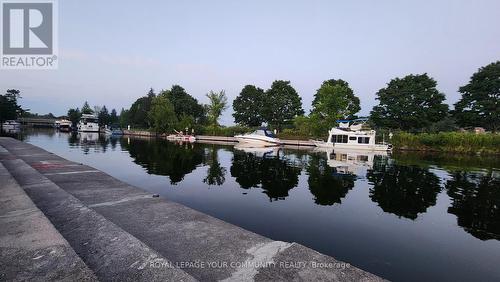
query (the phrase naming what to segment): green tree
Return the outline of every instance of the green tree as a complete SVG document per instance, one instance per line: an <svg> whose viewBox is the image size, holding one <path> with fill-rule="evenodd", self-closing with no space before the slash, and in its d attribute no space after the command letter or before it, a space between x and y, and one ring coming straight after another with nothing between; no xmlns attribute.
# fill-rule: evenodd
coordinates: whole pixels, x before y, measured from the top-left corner
<svg viewBox="0 0 500 282"><path fill-rule="evenodd" d="M350 119L361 110L359 98L355 96L353 91L347 82L340 79L339 80L332 79L324 81L316 93L312 105L312 113L317 115L326 122L331 127L337 119Z"/></svg>
<svg viewBox="0 0 500 282"><path fill-rule="evenodd" d="M233 109L234 111L233 116L236 123L252 127L256 126L260 126L264 120L263 116L264 96L265 98L264 90L253 85L246 85L242 90L239 95L233 102Z"/></svg>
<svg viewBox="0 0 500 282"><path fill-rule="evenodd" d="M76 126L81 117L81 113L79 109L79 108L74 109L72 108L70 109L69 109L67 113L68 119L72 122L72 126Z"/></svg>
<svg viewBox="0 0 500 282"><path fill-rule="evenodd" d="M304 115L301 98L296 91L290 84L290 81L277 80L272 83L272 87L265 92L265 102L263 108L263 116L265 121L271 126L279 130L281 130L285 124L289 123L297 116Z"/></svg>
<svg viewBox="0 0 500 282"><path fill-rule="evenodd" d="M148 117L151 122L152 127L157 134L161 134L171 132L177 124L177 120L174 108L172 104L169 100L165 95L159 95L153 99L151 109L148 114Z"/></svg>
<svg viewBox="0 0 500 282"><path fill-rule="evenodd" d="M156 96L152 87L147 94L147 95L139 98L133 103L129 111L129 120L130 124L143 128L148 128L150 124L148 118L148 113L151 109L152 101Z"/></svg>
<svg viewBox="0 0 500 282"><path fill-rule="evenodd" d="M23 109L18 105L17 101L20 97L20 91L15 89L8 89L4 95L0 95L0 126L7 120L16 120L19 115L23 113Z"/></svg>
<svg viewBox="0 0 500 282"><path fill-rule="evenodd" d="M81 113L84 114L93 114L94 112L91 108L87 101L86 100L83 106L82 105Z"/></svg>
<svg viewBox="0 0 500 282"><path fill-rule="evenodd" d="M396 78L390 81L386 88L381 89L376 93L379 104L372 109L371 116L372 121L378 126L396 129L409 130L417 130L428 126L433 123L438 121L447 116L448 109L448 105L444 103L445 95L436 89L437 83L425 73L421 75L409 75L403 78Z"/></svg>
<svg viewBox="0 0 500 282"><path fill-rule="evenodd" d="M119 121L116 110L113 108L110 115L110 124L117 124Z"/></svg>
<svg viewBox="0 0 500 282"><path fill-rule="evenodd" d="M109 125L110 121L110 115L105 105L100 109L100 110L98 114L98 121L100 126L107 125Z"/></svg>
<svg viewBox="0 0 500 282"><path fill-rule="evenodd" d="M121 128L127 128L130 123L130 114L129 110L125 110L123 107L120 112L119 119L119 123Z"/></svg>
<svg viewBox="0 0 500 282"><path fill-rule="evenodd" d="M462 95L461 99L454 105L456 110L452 111L460 126L480 126L495 132L500 128L500 61L497 61L479 69L478 72L474 73L467 85L460 87L459 91Z"/></svg>
<svg viewBox="0 0 500 282"><path fill-rule="evenodd" d="M211 125L215 127L219 125L218 121L223 111L227 109L227 97L224 90L219 91L221 92L217 92L211 91L205 95L209 98L209 103L207 106L207 115L210 126Z"/></svg>
<svg viewBox="0 0 500 282"><path fill-rule="evenodd" d="M202 105L198 103L197 99L188 94L185 89L178 85L173 85L171 89L163 91L162 94L173 104L176 115L179 120L182 115L188 115L194 117L195 121L199 123L204 122L204 109Z"/></svg>

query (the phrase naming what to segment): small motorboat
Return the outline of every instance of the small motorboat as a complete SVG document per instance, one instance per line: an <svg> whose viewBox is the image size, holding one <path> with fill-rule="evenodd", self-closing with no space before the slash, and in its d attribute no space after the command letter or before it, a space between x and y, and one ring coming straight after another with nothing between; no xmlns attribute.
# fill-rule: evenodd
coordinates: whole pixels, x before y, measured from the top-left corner
<svg viewBox="0 0 500 282"><path fill-rule="evenodd" d="M194 143L196 141L196 137L194 135L190 134L185 134L181 131L179 131L173 130L177 133L175 134L171 134L166 136L167 140L175 141L184 142ZM186 128L186 132L188 132L187 130Z"/></svg>
<svg viewBox="0 0 500 282"><path fill-rule="evenodd" d="M266 128L260 128L251 133L240 135L238 135L234 136L238 142L250 144L260 146L272 146L281 145L281 141L274 135L274 133Z"/></svg>
<svg viewBox="0 0 500 282"><path fill-rule="evenodd" d="M123 135L123 131L117 126L109 126L111 127L105 126L104 131L105 134L108 135L112 135L116 136L119 135Z"/></svg>

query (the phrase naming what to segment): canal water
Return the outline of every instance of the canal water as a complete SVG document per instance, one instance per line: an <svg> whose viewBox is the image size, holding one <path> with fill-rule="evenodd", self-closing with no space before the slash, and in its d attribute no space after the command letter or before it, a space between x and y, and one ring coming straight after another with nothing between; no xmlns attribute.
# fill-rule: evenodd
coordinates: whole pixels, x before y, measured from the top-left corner
<svg viewBox="0 0 500 282"><path fill-rule="evenodd" d="M356 152L301 150L287 148L275 149L258 149L210 144L176 144L165 140L125 137L112 138L90 134L75 134L61 133L51 130L27 130L16 137L68 159L95 167L121 180L272 239L299 243L391 280L400 281L500 281L500 159L494 156L431 155L394 153L390 155L361 154Z"/></svg>

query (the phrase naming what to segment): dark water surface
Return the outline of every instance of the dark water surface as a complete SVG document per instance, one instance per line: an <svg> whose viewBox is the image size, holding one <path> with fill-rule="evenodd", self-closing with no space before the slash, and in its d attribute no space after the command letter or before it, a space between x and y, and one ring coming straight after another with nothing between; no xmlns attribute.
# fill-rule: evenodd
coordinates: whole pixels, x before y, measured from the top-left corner
<svg viewBox="0 0 500 282"><path fill-rule="evenodd" d="M286 149L253 149L207 144L181 145L162 140L135 138L107 138L95 135L73 135L47 130L30 130L21 134L19 138L73 161L85 163L133 185L273 239L297 242L391 280L404 281L440 280L455 281L500 281L500 161L498 157L473 157L450 155L425 155L396 153L391 156L337 152Z"/></svg>

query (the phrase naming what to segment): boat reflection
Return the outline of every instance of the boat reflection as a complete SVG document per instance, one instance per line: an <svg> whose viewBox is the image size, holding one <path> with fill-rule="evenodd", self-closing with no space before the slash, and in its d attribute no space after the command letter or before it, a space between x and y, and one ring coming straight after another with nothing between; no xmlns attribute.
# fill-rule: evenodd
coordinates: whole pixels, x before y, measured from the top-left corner
<svg viewBox="0 0 500 282"><path fill-rule="evenodd" d="M356 175L352 173L348 173L343 169L346 167L347 163L336 160L333 164L331 157L333 153L327 152L327 157L325 158L323 154L312 154L307 168L309 190L314 196L314 202L319 205L327 205L340 204L341 201L354 186Z"/></svg>
<svg viewBox="0 0 500 282"><path fill-rule="evenodd" d="M257 188L261 188L271 201L283 200L289 196L289 190L297 186L298 182L298 177L301 171L300 167L295 166L280 154L280 147L269 147L265 148L236 146L233 155L232 164L230 170L231 174L242 189Z"/></svg>
<svg viewBox="0 0 500 282"><path fill-rule="evenodd" d="M313 152L325 154L328 166L335 169L337 174L350 174L355 175L361 178L365 176L368 169L371 169L373 166L375 156L378 156L380 158L387 158L388 156L387 152L366 152L342 149L324 148L316 147Z"/></svg>

